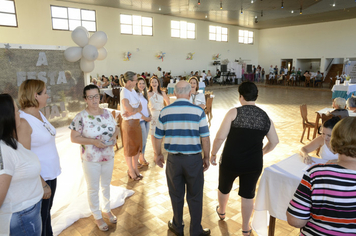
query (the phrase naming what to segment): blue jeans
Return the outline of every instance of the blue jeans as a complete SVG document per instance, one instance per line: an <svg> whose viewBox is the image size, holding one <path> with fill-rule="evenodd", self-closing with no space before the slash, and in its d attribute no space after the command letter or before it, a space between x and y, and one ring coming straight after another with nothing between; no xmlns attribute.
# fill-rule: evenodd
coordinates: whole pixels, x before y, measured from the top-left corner
<svg viewBox="0 0 356 236"><path fill-rule="evenodd" d="M10 235L13 236L21 235L22 236L41 236L42 224L40 212L41 208L41 199L39 202L21 211L12 214L12 217L10 223Z"/></svg>
<svg viewBox="0 0 356 236"><path fill-rule="evenodd" d="M141 123L140 124L142 133L142 154L146 153L145 152L145 149L147 141L147 139L149 131L150 123L143 120L139 122Z"/></svg>

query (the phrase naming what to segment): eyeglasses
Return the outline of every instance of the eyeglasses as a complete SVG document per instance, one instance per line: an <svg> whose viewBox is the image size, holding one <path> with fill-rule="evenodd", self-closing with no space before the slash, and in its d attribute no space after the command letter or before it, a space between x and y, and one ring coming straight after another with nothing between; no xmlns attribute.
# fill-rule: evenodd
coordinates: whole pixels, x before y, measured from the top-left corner
<svg viewBox="0 0 356 236"><path fill-rule="evenodd" d="M49 127L49 123L48 125L45 121L43 124L43 125L52 136L55 136L55 132L52 131L50 125Z"/></svg>
<svg viewBox="0 0 356 236"><path fill-rule="evenodd" d="M100 95L98 94L94 95L90 95L85 97L89 100L98 99L100 98Z"/></svg>

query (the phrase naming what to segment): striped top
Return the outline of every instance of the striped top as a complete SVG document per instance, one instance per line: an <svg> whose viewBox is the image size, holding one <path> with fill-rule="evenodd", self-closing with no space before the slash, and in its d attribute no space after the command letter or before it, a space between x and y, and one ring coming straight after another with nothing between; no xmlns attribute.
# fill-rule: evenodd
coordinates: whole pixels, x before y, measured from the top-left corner
<svg viewBox="0 0 356 236"><path fill-rule="evenodd" d="M201 152L202 150L200 139L202 137L208 137L210 134L204 110L200 107L189 102L189 100L180 98L170 105L162 109L155 132L155 138L161 139L165 136L164 147L168 152L173 153L193 154Z"/></svg>
<svg viewBox="0 0 356 236"><path fill-rule="evenodd" d="M323 235L356 236L356 171L348 169L335 164L319 164L311 167L305 174L292 199L289 204L288 211L291 215L299 219L308 220L307 224L301 229L301 235L306 236Z"/></svg>

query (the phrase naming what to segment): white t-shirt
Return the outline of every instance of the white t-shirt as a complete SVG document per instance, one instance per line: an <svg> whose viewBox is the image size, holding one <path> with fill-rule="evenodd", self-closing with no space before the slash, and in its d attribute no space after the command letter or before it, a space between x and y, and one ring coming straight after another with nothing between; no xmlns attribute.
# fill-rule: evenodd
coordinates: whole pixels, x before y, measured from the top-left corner
<svg viewBox="0 0 356 236"><path fill-rule="evenodd" d="M196 105L202 105L200 104L206 105L205 96L203 93L199 93L195 95L193 94L191 94L191 96L189 100L192 103Z"/></svg>
<svg viewBox="0 0 356 236"><path fill-rule="evenodd" d="M50 124L44 115L40 112L43 122L35 117L20 110L20 117L25 119L28 122L32 129L31 140L31 151L35 153L38 157L41 164L41 176L45 181L50 180L54 180L60 175L61 171L58 152L56 147L55 140L56 129Z"/></svg>
<svg viewBox="0 0 356 236"><path fill-rule="evenodd" d="M203 72L201 75L203 81L204 80L205 80L206 75L207 74Z"/></svg>
<svg viewBox="0 0 356 236"><path fill-rule="evenodd" d="M157 71L155 74L157 75L157 78L161 78L162 76L162 72L161 71Z"/></svg>
<svg viewBox="0 0 356 236"><path fill-rule="evenodd" d="M123 114L127 111L124 108L122 101L123 99L127 99L128 100L130 105L134 108L138 108L141 103L140 98L137 92L133 89L131 91L124 87L121 91L120 96L120 105L121 103L120 110L121 114ZM139 119L141 118L141 114L139 113L137 113L133 115L128 117L121 117L125 120L135 119Z"/></svg>
<svg viewBox="0 0 356 236"><path fill-rule="evenodd" d="M42 198L43 194L43 190L40 178L41 165L37 156L31 151L23 147L23 145L17 142L17 151L0 140L0 175L6 174L12 176L11 182L4 201L0 209L0 235L9 235L11 217L13 213L21 211L39 202Z"/></svg>

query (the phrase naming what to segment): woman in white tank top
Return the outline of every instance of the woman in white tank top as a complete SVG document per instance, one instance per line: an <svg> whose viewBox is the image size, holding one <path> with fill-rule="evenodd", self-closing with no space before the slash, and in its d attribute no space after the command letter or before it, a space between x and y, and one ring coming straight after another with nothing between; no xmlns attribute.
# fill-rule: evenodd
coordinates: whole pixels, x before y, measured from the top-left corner
<svg viewBox="0 0 356 236"><path fill-rule="evenodd" d="M19 141L23 146L36 154L41 164L41 179L44 192L41 209L42 227L42 235L53 235L51 223L51 218L50 211L53 203L54 195L56 190L57 178L61 172L59 157L55 143L56 130L41 112L40 109L44 108L47 104L48 95L45 83L40 80L26 80L21 85L19 89L19 101L22 111L20 112L21 122L18 132Z"/></svg>
<svg viewBox="0 0 356 236"><path fill-rule="evenodd" d="M333 128L340 119L339 117L334 117L324 122L321 128L321 136L318 137L313 140L308 144L302 147L300 151L300 155L303 157L303 161L307 164L312 164L312 159L310 155L309 157L309 153L319 148L320 146L320 157L329 161L327 162L333 162L337 161L338 157L338 155L331 150L330 143L331 136L332 130Z"/></svg>

